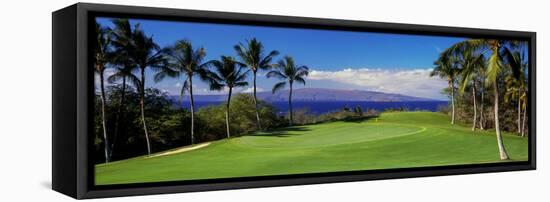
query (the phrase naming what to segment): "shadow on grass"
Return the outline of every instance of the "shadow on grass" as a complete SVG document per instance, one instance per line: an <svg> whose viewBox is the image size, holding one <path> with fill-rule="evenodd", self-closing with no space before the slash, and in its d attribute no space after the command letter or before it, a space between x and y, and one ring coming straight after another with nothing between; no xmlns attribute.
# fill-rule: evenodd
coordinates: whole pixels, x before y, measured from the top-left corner
<svg viewBox="0 0 550 202"><path fill-rule="evenodd" d="M310 129L306 127L302 126L292 126L290 127L283 128L272 130L273 131L268 131L256 133L250 135L248 136L268 137L288 137L302 135L301 133L294 133L292 132L297 132L310 131Z"/></svg>
<svg viewBox="0 0 550 202"><path fill-rule="evenodd" d="M339 121L348 122L353 122L358 123L362 122L367 121L374 118L378 118L380 116L374 115L372 116L353 116L347 117L343 119L339 120Z"/></svg>

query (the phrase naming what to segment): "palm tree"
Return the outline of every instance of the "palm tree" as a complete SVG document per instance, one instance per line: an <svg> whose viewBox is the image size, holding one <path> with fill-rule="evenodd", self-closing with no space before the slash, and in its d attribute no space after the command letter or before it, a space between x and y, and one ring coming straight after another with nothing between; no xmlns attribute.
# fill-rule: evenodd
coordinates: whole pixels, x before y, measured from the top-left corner
<svg viewBox="0 0 550 202"><path fill-rule="evenodd" d="M207 67L211 62L202 63L206 54L204 48L193 49L191 42L186 40L178 40L171 49L169 54L167 54L169 61L168 68L162 68L161 71L156 74L154 79L157 83L167 77L165 76L176 78L183 76L185 77L180 93L180 101L183 97L185 91L188 91L190 96L191 122L191 144L194 144L194 113L193 82L193 76L199 75L202 80L207 80Z"/></svg>
<svg viewBox="0 0 550 202"><path fill-rule="evenodd" d="M454 83L459 71L457 67L457 61L455 56L450 55L445 52L443 52L438 59L434 64L436 65L432 72L431 71L430 76L438 76L442 78L447 80L451 93L451 103L452 111L451 120L451 124L454 124L455 116L455 97L454 99L455 92L455 88Z"/></svg>
<svg viewBox="0 0 550 202"><path fill-rule="evenodd" d="M486 70L483 71L479 72L478 72L480 80L480 84L479 89L481 95L480 102L480 113L479 126L481 130L484 130L485 128L485 118L484 111L485 93L486 89L485 84L485 72Z"/></svg>
<svg viewBox="0 0 550 202"><path fill-rule="evenodd" d="M471 84L473 105L473 113L474 111L472 126L472 131L475 131L476 126L477 122L477 110L476 99L477 89L476 80L480 75L479 73L484 71L484 62L485 64L484 58L482 54L476 54L471 50L467 50L461 54L459 62L462 68L460 71L461 78L460 83L459 93L463 94L468 84Z"/></svg>
<svg viewBox="0 0 550 202"><path fill-rule="evenodd" d="M132 35L132 42L134 46L134 50L132 50L131 55L132 59L136 64L140 71L140 85L138 89L140 93L140 101L141 119L145 136L147 147L148 154L151 154L151 147L145 117L145 76L145 72L146 68L158 69L162 68L166 66L165 54L167 51L166 49L162 49L154 42L152 37L148 37L137 25Z"/></svg>
<svg viewBox="0 0 550 202"><path fill-rule="evenodd" d="M516 100L517 106L517 134L521 134L521 110L522 99L521 101L522 86L520 83L520 81L515 78L513 74L508 74L504 80L504 82L506 87L506 91L504 95L504 102L507 103L511 103Z"/></svg>
<svg viewBox="0 0 550 202"><path fill-rule="evenodd" d="M506 93L505 96L505 100L509 100L509 97L517 97L517 113L518 111L517 125L518 133L523 134L522 132L523 130L521 118L522 117L521 113L522 109L522 99L527 97L524 96L526 87L526 78L525 73L527 64L524 64L523 59L524 58L520 51L513 51L508 48L504 48L503 55L507 64L513 73L506 78L507 84L508 89L512 89L513 90Z"/></svg>
<svg viewBox="0 0 550 202"><path fill-rule="evenodd" d="M258 130L262 130L257 100L256 91L257 90L256 83L256 79L257 71L261 69L265 70L269 68L274 67L274 64L270 64L273 58L279 54L279 52L275 50L271 51L268 55L264 55L264 48L261 42L260 42L254 38L251 40L247 40L245 45L241 43L234 46L234 48L243 63L247 65L251 69L253 73L253 93L255 108L256 115L257 125Z"/></svg>
<svg viewBox="0 0 550 202"><path fill-rule="evenodd" d="M207 72L210 83L210 89L219 91L224 89L228 89L228 96L226 106L226 122L227 138L231 137L230 136L230 104L232 92L233 88L238 87L243 87L248 85L248 82L245 81L248 74L249 70L244 70L245 65L241 63L236 61L231 57L225 56L221 56L221 60L217 61L212 61L212 65L214 66L214 71Z"/></svg>
<svg viewBox="0 0 550 202"><path fill-rule="evenodd" d="M104 142L105 162L109 162L109 146L106 125L106 117L105 109L106 101L104 85L104 73L107 64L109 60L110 50L109 45L110 47L110 38L108 35L108 30L103 27L98 23L96 21L95 27L96 37L96 41L94 49L95 55L95 72L99 74L100 84L101 109L102 123L103 134Z"/></svg>
<svg viewBox="0 0 550 202"><path fill-rule="evenodd" d="M289 87L289 125L293 124L292 99L293 83L296 82L301 83L305 86L305 78L308 74L309 70L307 66L300 66L296 65L292 57L288 56L285 56L284 59L278 61L277 69L271 71L266 74L267 78L274 77L285 81L282 81L274 85L272 92L273 93L277 92L285 87L288 81Z"/></svg>
<svg viewBox="0 0 550 202"><path fill-rule="evenodd" d="M130 82L132 86L138 89L140 85L140 79L131 72L137 67L124 65L115 68L115 73L108 77L107 80L110 83L114 83L121 82L122 87L121 89L117 112L115 119L115 133L112 139L111 147L110 152L110 159L115 151L115 146L119 136L120 132L120 121L123 117L124 112L123 111L124 107L126 90L127 86L127 82Z"/></svg>
<svg viewBox="0 0 550 202"><path fill-rule="evenodd" d="M110 159L112 157L114 150L120 131L120 119L122 118L124 106L127 83L128 80L137 89L139 89L140 83L139 79L132 73L137 67L135 63L132 59L132 52L134 48L132 40L132 29L128 19L117 19L111 20L115 27L110 32L112 37L111 42L114 49L112 54L113 56L111 62L115 67L115 73L108 77L107 79L109 83L115 83L121 81L122 85L115 122L115 132L113 140L111 144L111 148Z"/></svg>
<svg viewBox="0 0 550 202"><path fill-rule="evenodd" d="M476 51L489 51L490 55L488 56L486 76L486 85L491 85L493 90L494 102L494 112L495 128L500 157L501 160L509 159L503 142L499 124L499 97L498 82L499 76L507 66L502 65L504 61L502 55L503 49L507 47L516 47L519 43L516 41L493 39L470 39L457 43L451 46L450 49L453 53L458 53L463 52L469 49ZM510 66L507 68L514 68L516 67ZM511 69L515 72L518 70Z"/></svg>

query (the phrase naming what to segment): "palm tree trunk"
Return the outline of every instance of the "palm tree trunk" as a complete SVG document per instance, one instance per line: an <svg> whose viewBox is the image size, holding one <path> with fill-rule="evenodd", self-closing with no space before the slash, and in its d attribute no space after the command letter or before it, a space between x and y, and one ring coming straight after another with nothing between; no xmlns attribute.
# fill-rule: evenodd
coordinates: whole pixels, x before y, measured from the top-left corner
<svg viewBox="0 0 550 202"><path fill-rule="evenodd" d="M521 127L521 88L519 88L518 91L518 98L517 113L518 111L517 124L518 134L521 133L522 128Z"/></svg>
<svg viewBox="0 0 550 202"><path fill-rule="evenodd" d="M473 107L474 113L473 120L472 131L475 131L476 126L477 122L477 113L476 96L476 85L474 80L473 82L472 92L473 98Z"/></svg>
<svg viewBox="0 0 550 202"><path fill-rule="evenodd" d="M525 137L526 123L526 116L527 112L526 109L528 108L524 107L522 108L524 108L523 111L524 109L523 113L522 128L521 133L521 137Z"/></svg>
<svg viewBox="0 0 550 202"><path fill-rule="evenodd" d="M103 132L104 142L105 162L109 162L109 146L107 134L106 125L105 108L106 102L104 86L104 77L103 72L104 71L100 72L100 77L101 97L101 104L102 122Z"/></svg>
<svg viewBox="0 0 550 202"><path fill-rule="evenodd" d="M140 100L141 118L142 123L145 135L147 146L148 155L149 154L151 154L151 150L149 138L147 128L145 119L144 106L144 100L145 92L144 94L145 82L145 69L143 66L141 69L141 84L140 95L141 93Z"/></svg>
<svg viewBox="0 0 550 202"><path fill-rule="evenodd" d="M454 125L455 119L455 110L454 93L454 87L452 79L449 81L449 85L451 89L451 97L452 113L451 124Z"/></svg>
<svg viewBox="0 0 550 202"><path fill-rule="evenodd" d="M481 96L480 113L480 123L479 123L481 131L482 130L484 130L484 126L485 124L484 122L485 120L483 112L484 112L484 91L482 88L481 92Z"/></svg>
<svg viewBox="0 0 550 202"><path fill-rule="evenodd" d="M191 144L194 144L195 140L194 139L194 103L193 90L192 79L192 75L190 75L188 76L189 80L189 87L190 97L191 107L190 105L191 113Z"/></svg>
<svg viewBox="0 0 550 202"><path fill-rule="evenodd" d="M226 118L226 124L227 138L230 138L230 130L229 119L230 107L230 103L232 91L232 89L230 86L229 90L227 102L226 107L226 114L225 112Z"/></svg>
<svg viewBox="0 0 550 202"><path fill-rule="evenodd" d="M293 118L292 101L292 93L293 89L292 85L293 83L291 80L289 83L290 88L289 95L289 101L288 99L289 105L289 125L292 126L293 122Z"/></svg>
<svg viewBox="0 0 550 202"><path fill-rule="evenodd" d="M256 88L256 73L254 70L253 75L253 92L255 108L257 124L257 128L260 132L262 129L260 119L258 105L257 101Z"/></svg>
<svg viewBox="0 0 550 202"><path fill-rule="evenodd" d="M111 160L114 152L114 150L119 134L120 131L119 126L120 118L121 118L123 114L122 113L124 102L125 97L126 81L126 76L123 76L122 83L121 95L115 120L115 134L113 140L113 141L111 144L110 154L110 158Z"/></svg>
<svg viewBox="0 0 550 202"><path fill-rule="evenodd" d="M497 81L494 81L493 83L494 97L494 101L495 127L497 139L497 142L499 150L500 158L501 160L505 160L509 159L508 155L505 149L504 143L503 142L499 125L499 98Z"/></svg>

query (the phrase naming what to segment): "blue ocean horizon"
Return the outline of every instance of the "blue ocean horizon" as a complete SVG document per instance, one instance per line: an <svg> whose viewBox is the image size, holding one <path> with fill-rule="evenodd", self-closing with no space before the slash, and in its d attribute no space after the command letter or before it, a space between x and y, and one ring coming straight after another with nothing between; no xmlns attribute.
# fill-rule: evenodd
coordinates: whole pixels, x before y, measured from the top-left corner
<svg viewBox="0 0 550 202"><path fill-rule="evenodd" d="M403 108L410 111L429 111L436 112L440 107L449 105L447 101L407 101L385 102L361 101L295 101L291 103L294 111L303 109L307 109L309 113L316 114L316 115L342 110L346 107L353 108L360 106L364 112L371 109L378 111L383 111L392 108ZM278 113L283 114L287 113L289 108L288 102L283 102L278 101L274 102L268 102L275 107ZM195 101L195 107L199 109L205 107L218 105L224 102L221 101ZM174 104L177 107L189 108L190 104L189 101L183 101L182 103L175 101Z"/></svg>

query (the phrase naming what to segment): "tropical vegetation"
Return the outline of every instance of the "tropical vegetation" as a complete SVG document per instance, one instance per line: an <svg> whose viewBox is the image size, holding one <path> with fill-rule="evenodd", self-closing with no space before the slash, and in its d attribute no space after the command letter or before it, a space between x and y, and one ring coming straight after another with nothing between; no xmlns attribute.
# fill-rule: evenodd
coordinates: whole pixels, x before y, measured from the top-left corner
<svg viewBox="0 0 550 202"><path fill-rule="evenodd" d="M382 112L357 106L343 106L341 110L322 114L312 114L306 109L293 109L293 94L297 84L305 85L311 70L305 65L298 64L292 55L279 56L280 52L265 47L258 38L248 39L232 47L233 55L208 55L218 60L206 60L207 49L189 39L182 38L163 48L138 24L132 25L128 19L113 19L111 28L96 23L96 39L94 43L94 70L97 77L93 154L98 183L105 184L263 175L444 165L495 162L494 155L501 160L525 160L528 156L526 146L529 132L528 121L529 115L528 60L525 56L527 44L519 41L495 39L466 39L447 48L435 60L431 76L443 78L448 86L441 92L449 96L449 106L441 108L440 112L408 112L405 108L388 109ZM259 77L268 78L275 82L270 93L288 89L288 112L280 113L268 102L257 97L257 81ZM225 100L220 104L196 108L194 99L196 83L205 83L212 92L222 93ZM157 82L172 80L179 82L179 103L164 91L145 85L150 76ZM280 162L275 167L253 170L253 164ZM205 149L174 154L165 152L188 148L197 148L209 144ZM236 93L235 89L250 86L252 93ZM226 172L213 172L221 166L227 168ZM183 103L188 99L189 105ZM495 140L497 144L488 143Z"/></svg>

